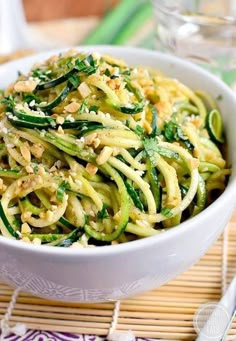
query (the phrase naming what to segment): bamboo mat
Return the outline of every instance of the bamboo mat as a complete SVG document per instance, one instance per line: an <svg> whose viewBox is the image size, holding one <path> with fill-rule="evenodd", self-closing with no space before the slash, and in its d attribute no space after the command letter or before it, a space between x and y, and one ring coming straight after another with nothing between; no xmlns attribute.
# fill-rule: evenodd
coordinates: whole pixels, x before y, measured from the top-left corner
<svg viewBox="0 0 236 341"><path fill-rule="evenodd" d="M236 273L236 212L235 212L224 234L198 263L186 272L162 287L144 294L130 298L121 301L118 322L117 331L125 331L132 330L137 337L165 340L195 340L196 334L193 325L193 316L200 305L219 300L224 286L228 284ZM25 293L20 293L10 321L12 325L18 322L24 323L30 329L75 333L80 334L107 335L112 319L114 307L114 303L90 304L66 303L50 301L34 297ZM13 290L7 285L0 283L0 319L3 317L9 304ZM236 318L227 337L227 341L236 340ZM226 266L226 272L221 275L224 261ZM222 255L226 252L225 257Z"/></svg>

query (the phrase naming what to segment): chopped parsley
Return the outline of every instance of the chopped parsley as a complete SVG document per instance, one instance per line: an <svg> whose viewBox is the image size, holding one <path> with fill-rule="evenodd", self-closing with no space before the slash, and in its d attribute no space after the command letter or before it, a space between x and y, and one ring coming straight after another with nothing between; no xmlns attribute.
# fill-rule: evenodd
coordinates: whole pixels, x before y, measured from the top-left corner
<svg viewBox="0 0 236 341"><path fill-rule="evenodd" d="M111 77L111 74L108 68L107 68L104 73L106 76Z"/></svg>
<svg viewBox="0 0 236 341"><path fill-rule="evenodd" d="M44 70L39 68L37 69L35 69L31 71L32 73L32 77L37 78L40 80L46 82L44 81L49 81L50 79L48 75L49 74L48 70Z"/></svg>
<svg viewBox="0 0 236 341"><path fill-rule="evenodd" d="M194 145L190 142L188 138L184 133L182 129L176 122L172 121L169 121L164 123L164 128L163 132L164 136L168 142L180 141L191 151L193 151L194 147Z"/></svg>
<svg viewBox="0 0 236 341"><path fill-rule="evenodd" d="M70 187L69 183L68 183L65 181L63 181L60 185L57 190L56 195L58 201L61 202L63 201L64 194L66 190L70 189Z"/></svg>
<svg viewBox="0 0 236 341"><path fill-rule="evenodd" d="M139 125L138 124L135 128L135 133L139 136L143 136L145 132L144 128L143 128Z"/></svg>
<svg viewBox="0 0 236 341"><path fill-rule="evenodd" d="M66 64L68 69L72 69L73 68L72 57L69 57L67 63Z"/></svg>
<svg viewBox="0 0 236 341"><path fill-rule="evenodd" d="M170 150L167 148L160 146L159 145L157 138L153 137L149 138L150 137L146 137L143 139L144 149L145 151L150 160L153 167L155 167L156 164L155 155L157 153L165 157L171 158L173 159L177 159L179 158L179 154Z"/></svg>
<svg viewBox="0 0 236 341"><path fill-rule="evenodd" d="M171 218L173 215L171 211L168 207L164 207L162 208L160 213L166 217L169 218Z"/></svg>
<svg viewBox="0 0 236 341"><path fill-rule="evenodd" d="M89 111L93 111L97 112L99 108L99 106L96 106L94 105L89 107Z"/></svg>
<svg viewBox="0 0 236 341"><path fill-rule="evenodd" d="M7 96L1 101L1 105L2 104L6 105L7 109L8 110L10 111L14 109L14 99L12 95L11 94Z"/></svg>
<svg viewBox="0 0 236 341"><path fill-rule="evenodd" d="M84 99L81 104L79 111L79 114L83 113L83 111L84 113L87 108L87 106L88 100L86 99Z"/></svg>
<svg viewBox="0 0 236 341"><path fill-rule="evenodd" d="M23 94L23 101L29 104L31 101L35 101L35 103L40 103L41 101L41 99L39 97L32 93L25 93L27 94Z"/></svg>
<svg viewBox="0 0 236 341"><path fill-rule="evenodd" d="M74 74L72 75L68 78L69 82L73 85L74 88L77 88L81 81L80 77L78 75Z"/></svg>
<svg viewBox="0 0 236 341"><path fill-rule="evenodd" d="M96 61L93 59L92 55L89 55L88 57L83 60L76 59L78 60L75 61L75 69L79 70L77 71L79 72L83 72L90 75L91 74L95 73L95 70L96 72L98 66L97 65Z"/></svg>
<svg viewBox="0 0 236 341"><path fill-rule="evenodd" d="M108 204L104 203L103 204L102 210L98 211L97 216L98 219L101 220L105 219L109 217L107 210L107 205Z"/></svg>

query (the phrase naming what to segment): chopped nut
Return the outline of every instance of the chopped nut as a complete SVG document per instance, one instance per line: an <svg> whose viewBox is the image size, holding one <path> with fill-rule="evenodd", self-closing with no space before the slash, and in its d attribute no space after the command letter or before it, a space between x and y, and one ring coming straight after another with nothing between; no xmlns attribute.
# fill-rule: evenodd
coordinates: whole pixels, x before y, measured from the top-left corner
<svg viewBox="0 0 236 341"><path fill-rule="evenodd" d="M54 215L52 211L48 210L45 215L45 217L48 221L52 221Z"/></svg>
<svg viewBox="0 0 236 341"><path fill-rule="evenodd" d="M14 90L17 92L32 92L36 87L38 83L38 81L31 80L28 80L24 81L18 81L14 86Z"/></svg>
<svg viewBox="0 0 236 341"><path fill-rule="evenodd" d="M77 102L73 102L69 104L64 107L64 108L67 112L74 113L78 111L80 107L80 104L76 103Z"/></svg>
<svg viewBox="0 0 236 341"><path fill-rule="evenodd" d="M33 168L29 165L28 164L25 168L27 173L29 174L33 174L34 172Z"/></svg>
<svg viewBox="0 0 236 341"><path fill-rule="evenodd" d="M194 169L198 168L199 164L199 160L194 158L191 158L189 161L192 168Z"/></svg>
<svg viewBox="0 0 236 341"><path fill-rule="evenodd" d="M97 157L96 160L97 164L100 165L104 164L110 157L111 156L113 152L113 148L109 147L110 146L105 146Z"/></svg>
<svg viewBox="0 0 236 341"><path fill-rule="evenodd" d="M90 95L91 91L87 84L84 82L83 82L77 87L79 88L77 88L81 96L84 98L88 97Z"/></svg>
<svg viewBox="0 0 236 341"><path fill-rule="evenodd" d="M21 233L25 234L30 233L31 233L31 229L29 225L27 223L23 223L21 226Z"/></svg>
<svg viewBox="0 0 236 341"><path fill-rule="evenodd" d="M30 212L23 212L21 215L21 219L24 223L26 221L31 217L32 213Z"/></svg>
<svg viewBox="0 0 236 341"><path fill-rule="evenodd" d="M57 130L59 133L64 134L64 131L61 125L60 124Z"/></svg>
<svg viewBox="0 0 236 341"><path fill-rule="evenodd" d="M120 78L116 78L114 79L109 79L107 83L111 89L116 90L118 90L120 88L121 82Z"/></svg>
<svg viewBox="0 0 236 341"><path fill-rule="evenodd" d="M119 221L121 216L121 211L119 210L113 217L113 218L115 221Z"/></svg>
<svg viewBox="0 0 236 341"><path fill-rule="evenodd" d="M93 144L95 138L96 140L97 136L97 133L91 133L93 134L88 134L90 135L86 136L85 135L84 142L86 145L90 145Z"/></svg>
<svg viewBox="0 0 236 341"><path fill-rule="evenodd" d="M92 145L95 147L93 148L97 148L100 145L101 141L97 136L96 132L95 134L94 132L93 134L91 134L85 137L83 141L86 145ZM78 141L82 142L81 140Z"/></svg>
<svg viewBox="0 0 236 341"><path fill-rule="evenodd" d="M20 151L24 159L29 163L31 160L31 155L30 150L28 146L29 145L24 144L20 146Z"/></svg>
<svg viewBox="0 0 236 341"><path fill-rule="evenodd" d="M78 242L74 242L70 247L71 248L73 248L80 249L85 247L80 243Z"/></svg>
<svg viewBox="0 0 236 341"><path fill-rule="evenodd" d="M96 166L90 163L87 163L86 167L86 171L91 175L95 175L98 169Z"/></svg>
<svg viewBox="0 0 236 341"><path fill-rule="evenodd" d="M37 158L41 158L42 155L45 149L44 148L40 143L35 143L37 144L32 145L30 148L32 154Z"/></svg>
<svg viewBox="0 0 236 341"><path fill-rule="evenodd" d="M31 243L30 239L28 237L24 237L20 240L27 243Z"/></svg>
<svg viewBox="0 0 236 341"><path fill-rule="evenodd" d="M113 147L113 151L112 154L113 156L117 156L120 152L120 148L118 147Z"/></svg>
<svg viewBox="0 0 236 341"><path fill-rule="evenodd" d="M37 245L41 245L41 239L39 238L34 238L32 242L33 244Z"/></svg>
<svg viewBox="0 0 236 341"><path fill-rule="evenodd" d="M39 166L38 171L37 173L41 176L44 176L46 174L45 170L43 166Z"/></svg>
<svg viewBox="0 0 236 341"><path fill-rule="evenodd" d="M56 119L56 123L59 124L63 124L65 120L64 117L60 116L59 115Z"/></svg>

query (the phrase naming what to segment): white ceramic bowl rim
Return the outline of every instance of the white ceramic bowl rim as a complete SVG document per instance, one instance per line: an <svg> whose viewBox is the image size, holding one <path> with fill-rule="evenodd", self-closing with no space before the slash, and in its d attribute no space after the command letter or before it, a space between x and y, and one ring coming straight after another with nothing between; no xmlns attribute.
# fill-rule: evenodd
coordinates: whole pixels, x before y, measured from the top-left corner
<svg viewBox="0 0 236 341"><path fill-rule="evenodd" d="M218 210L224 203L225 199L229 197L233 200L234 194L236 190L236 177L230 178L230 180L224 192L208 207L198 215L184 222L177 226L157 235L144 238L123 244L113 245L91 248L83 248L79 249L55 247L43 245L35 245L21 242L8 238L0 236L0 245L3 244L16 249L23 250L30 252L48 255L52 254L72 258L76 256L80 257L97 257L122 253L129 253L141 248L153 245L154 244L158 245L158 241L163 241L167 242L171 239L175 238L176 235L184 234L186 229L192 229L197 227L195 223L198 219L199 224L203 223L208 214ZM105 50L111 54L127 50L138 54L141 52L151 56L156 56L160 59L164 59L170 63L173 62L177 65L183 66L196 72L218 84L224 92L234 96L233 91L219 79L200 67L188 61L159 52L140 48L128 47L118 47L106 45L96 45L94 46L76 46L72 48L84 51L90 51ZM32 56L9 62L4 65L4 68L9 67L16 62L18 63L22 60L30 60ZM54 50L38 54L38 56L51 54L64 51L71 47L62 49Z"/></svg>

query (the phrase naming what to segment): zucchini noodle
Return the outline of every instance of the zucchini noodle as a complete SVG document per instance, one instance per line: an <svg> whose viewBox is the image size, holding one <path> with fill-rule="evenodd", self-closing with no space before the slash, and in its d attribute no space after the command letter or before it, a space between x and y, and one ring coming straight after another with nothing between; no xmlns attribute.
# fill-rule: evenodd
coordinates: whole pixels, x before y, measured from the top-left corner
<svg viewBox="0 0 236 341"><path fill-rule="evenodd" d="M1 94L0 115L0 233L6 237L29 243L65 247L90 247L122 243L159 234L198 214L214 201L224 190L231 172L224 158L226 147L223 124L216 100L200 90L193 90L176 80L164 76L158 71L142 67L130 67L119 60L94 53L89 55L70 50L34 66L27 75L22 74Z"/></svg>

